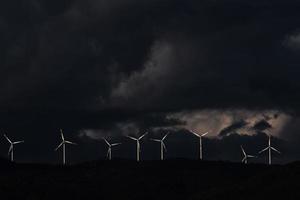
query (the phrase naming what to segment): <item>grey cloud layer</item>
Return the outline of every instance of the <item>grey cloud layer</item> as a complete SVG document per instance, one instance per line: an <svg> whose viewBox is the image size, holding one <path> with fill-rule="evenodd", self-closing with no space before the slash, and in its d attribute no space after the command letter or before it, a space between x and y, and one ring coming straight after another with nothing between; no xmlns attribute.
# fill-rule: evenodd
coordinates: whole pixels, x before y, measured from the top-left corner
<svg viewBox="0 0 300 200"><path fill-rule="evenodd" d="M16 107L46 106L51 108L90 109L94 110L114 106L123 108L130 104L130 109L138 108L179 109L247 106L262 107L290 107L298 110L297 102L299 97L295 92L299 87L299 82L296 76L299 72L295 66L299 61L298 54L290 52L282 43L288 36L290 46L297 46L297 37L294 33L298 28L299 13L287 2L283 7L273 4L256 7L248 3L207 1L202 3L195 1L90 1L76 1L62 4L62 10L52 13L50 3L33 1L20 6L23 13L9 13L2 18L3 24L9 24L4 32L7 36L2 71L6 78L2 78L2 104ZM145 95L149 96L148 101L141 101ZM59 7L60 3L54 2L53 7ZM290 102L285 101L287 95ZM21 14L26 17L19 18ZM152 91L150 96L148 91Z"/></svg>

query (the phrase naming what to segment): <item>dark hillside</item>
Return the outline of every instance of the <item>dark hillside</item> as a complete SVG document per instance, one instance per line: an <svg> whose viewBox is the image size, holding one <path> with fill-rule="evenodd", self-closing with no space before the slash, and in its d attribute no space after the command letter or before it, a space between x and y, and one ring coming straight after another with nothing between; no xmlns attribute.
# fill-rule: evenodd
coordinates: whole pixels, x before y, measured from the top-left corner
<svg viewBox="0 0 300 200"><path fill-rule="evenodd" d="M1 173L0 190L1 194L4 199L53 199L57 198L76 199L139 199L160 199L164 198L181 199L242 199L250 199L271 193L277 197L283 197L292 199L298 197L300 193L297 189L299 183L295 180L299 180L299 162L284 166L269 166L258 164L253 164L245 165L237 163L221 162L205 162L186 160L170 160L165 162L155 161L149 161L137 163L133 161L104 161L92 162L66 167L52 165L32 164L18 164L10 165L9 162L1 166Z"/></svg>

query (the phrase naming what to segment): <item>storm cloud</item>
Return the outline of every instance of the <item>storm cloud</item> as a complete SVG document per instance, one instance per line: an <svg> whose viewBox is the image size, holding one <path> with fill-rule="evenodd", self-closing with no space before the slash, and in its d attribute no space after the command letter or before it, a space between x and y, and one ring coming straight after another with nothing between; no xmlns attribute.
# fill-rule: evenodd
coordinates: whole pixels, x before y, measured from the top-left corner
<svg viewBox="0 0 300 200"><path fill-rule="evenodd" d="M73 137L86 142L85 137L96 140L108 135L122 136L130 134L138 134L147 130L154 133L167 130L180 131L193 128L199 131L212 131L213 136L229 137L237 132L241 134L252 135L268 130L277 136L291 138L284 130L289 130L295 134L297 129L292 121L298 119L300 108L299 54L300 6L299 1L251 1L223 0L219 1L173 0L69 0L37 1L13 0L0 2L0 127L15 136L26 137L32 140L37 136L51 138L58 134L56 130L62 128ZM56 139L48 139L54 143Z"/></svg>

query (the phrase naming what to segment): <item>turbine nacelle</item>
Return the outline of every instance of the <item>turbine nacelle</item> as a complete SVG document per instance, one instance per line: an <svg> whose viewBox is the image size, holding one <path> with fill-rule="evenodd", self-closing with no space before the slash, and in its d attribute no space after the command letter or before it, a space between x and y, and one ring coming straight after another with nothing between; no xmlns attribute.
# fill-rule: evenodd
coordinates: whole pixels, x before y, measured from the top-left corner
<svg viewBox="0 0 300 200"><path fill-rule="evenodd" d="M282 153L273 147L266 147L266 148L260 151L259 154L260 154L268 150L272 150L278 153L279 154L280 154Z"/></svg>
<svg viewBox="0 0 300 200"><path fill-rule="evenodd" d="M65 144L78 145L76 143L69 141L65 140L61 142L55 150L56 152L60 147L61 149L61 145L62 146Z"/></svg>
<svg viewBox="0 0 300 200"><path fill-rule="evenodd" d="M162 146L165 151L167 151L167 149L165 145L164 141L170 133L166 133L168 134L164 135L162 139L149 139L155 142L157 142L161 143Z"/></svg>
<svg viewBox="0 0 300 200"><path fill-rule="evenodd" d="M149 139L155 142L157 142L161 143L162 146L165 151L167 151L167 149L163 140L153 139Z"/></svg>

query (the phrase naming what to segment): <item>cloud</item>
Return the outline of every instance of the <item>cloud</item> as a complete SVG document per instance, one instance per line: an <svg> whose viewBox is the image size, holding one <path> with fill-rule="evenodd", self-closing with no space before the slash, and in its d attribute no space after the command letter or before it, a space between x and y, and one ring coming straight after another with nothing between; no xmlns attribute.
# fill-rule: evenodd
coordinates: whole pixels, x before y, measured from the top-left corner
<svg viewBox="0 0 300 200"><path fill-rule="evenodd" d="M253 126L254 131L255 130L260 131L264 131L264 130L272 128L272 127L266 120L262 120L258 122Z"/></svg>
<svg viewBox="0 0 300 200"><path fill-rule="evenodd" d="M84 130L81 135L96 139L107 134L136 134L140 131L178 130L191 129L200 132L210 130L212 136L218 136L221 131L243 134L253 135L268 128L274 135L288 137L287 129L297 135L297 128L290 122L298 118L300 96L298 92L300 87L298 67L300 63L299 56L290 49L297 50L299 41L299 2L290 0L285 2L253 1L205 1L189 0L182 2L170 0L165 1L127 0L99 1L95 0L79 1L40 1L4 1L0 3L1 16L0 21L0 109L0 126L6 129L12 129L18 124L19 130L50 129L44 134L50 134L61 127L67 129L75 135ZM238 122L246 123L231 129ZM37 130L32 132L40 134Z"/></svg>
<svg viewBox="0 0 300 200"><path fill-rule="evenodd" d="M219 136L223 137L232 133L238 133L242 135L254 135L262 131L268 130L270 134L280 138L285 132L285 126L290 123L290 121L293 117L285 113L281 113L275 110L256 111L252 111L243 109L226 109L224 110L200 110L191 112L187 111L174 114L170 114L186 123L183 125L177 125L177 127L183 128L189 130L193 130L197 132L203 132L210 131L210 134L208 136L218 137Z"/></svg>
<svg viewBox="0 0 300 200"><path fill-rule="evenodd" d="M139 71L134 72L130 74L130 76L121 80L118 86L112 92L112 101L118 100L115 104L119 105L122 101L125 104L132 103L135 107L139 105L143 107L155 102L155 98L161 98L163 95L165 90L169 88L170 86L169 82L172 75L173 75L172 71L177 69L170 63L174 58L172 46L164 42L155 42L152 48L149 56L149 60L145 63L143 68ZM146 97L142 101L142 97Z"/></svg>
<svg viewBox="0 0 300 200"><path fill-rule="evenodd" d="M285 45L290 48L294 50L299 50L300 46L300 33L297 33L287 36L286 40L284 42Z"/></svg>
<svg viewBox="0 0 300 200"><path fill-rule="evenodd" d="M85 136L91 139L98 140L102 139L103 138L110 138L118 136L118 137L122 136L131 135L137 135L139 134L139 130L136 124L132 123L118 123L112 127L105 129L89 129L81 130L80 133L80 137L85 137Z"/></svg>
<svg viewBox="0 0 300 200"><path fill-rule="evenodd" d="M227 127L220 131L219 136L225 136L239 130L239 129L244 128L247 124L248 123L243 120L240 121L236 122L235 122L231 125Z"/></svg>
<svg viewBox="0 0 300 200"><path fill-rule="evenodd" d="M220 2L207 2L187 1L178 7L176 2L164 3L160 1L90 1L72 1L60 4L57 0L51 3L34 1L30 3L40 21L24 21L25 28L16 24L7 27L5 34L11 33L17 39L7 38L3 50L6 52L2 72L1 106L9 109L20 108L34 111L41 107L46 109L91 111L115 108L123 110L176 111L191 109L245 108L270 109L292 109L296 111L299 98L294 92L299 84L293 73L288 73L293 69L293 65L289 65L291 59L298 63L297 58L286 56L286 49L282 48L281 41L290 31L298 28L297 23L290 18L299 15L288 6L279 14L276 6L268 5L273 14L269 15L263 7L258 11L249 3L232 2L226 6ZM21 20L10 13L5 13L2 22L8 25L12 19ZM22 8L26 19L30 19L30 8ZM216 8L218 14L212 14ZM278 27L281 32L274 32ZM289 27L284 23L289 21ZM45 17L43 13L52 17ZM285 99L290 99L288 104ZM225 13L231 13L230 17Z"/></svg>

